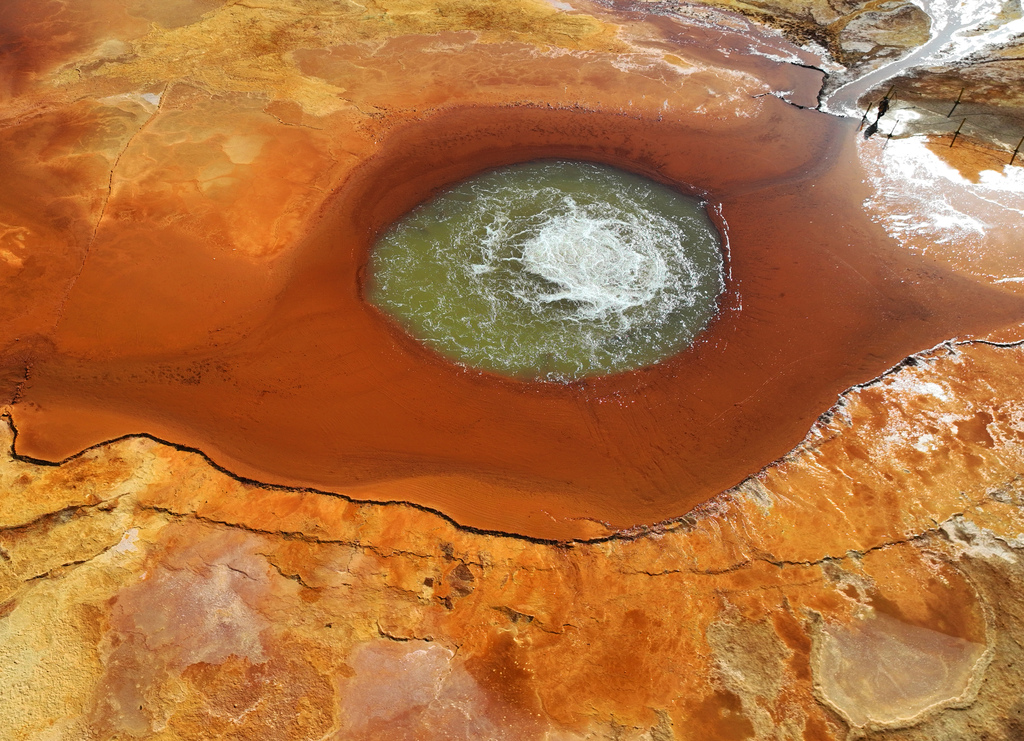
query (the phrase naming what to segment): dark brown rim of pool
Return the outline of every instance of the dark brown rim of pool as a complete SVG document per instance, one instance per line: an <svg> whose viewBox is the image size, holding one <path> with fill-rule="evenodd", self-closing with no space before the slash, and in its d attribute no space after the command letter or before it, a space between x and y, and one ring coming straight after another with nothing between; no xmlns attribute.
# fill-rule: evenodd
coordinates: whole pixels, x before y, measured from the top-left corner
<svg viewBox="0 0 1024 741"><path fill-rule="evenodd" d="M679 517L789 451L844 389L879 375L907 355L951 337L981 334L1020 318L1021 300L956 276L930 261L903 253L861 209L866 192L853 144L856 124L768 99L753 105L749 117L660 120L596 111L523 106L450 108L382 132L380 149L322 206L291 266L287 284L271 305L252 310L250 323L229 342L167 357L141 353L111 327L153 288L143 280L127 288L109 277L117 254L93 254L77 282L52 345L39 348L15 412L19 454L57 461L108 438L142 432L203 451L233 473L270 484L304 487L363 500L408 502L442 512L461 525L543 539L586 539ZM719 315L693 346L653 367L564 385L513 381L454 365L428 352L363 301L360 276L375 239L394 220L441 189L487 168L545 158L582 159L605 163L706 195L729 235L731 273ZM132 269L156 285L189 280L195 265L154 247ZM159 315L169 330L206 318L168 309ZM251 275L234 276L224 300L244 302Z"/></svg>

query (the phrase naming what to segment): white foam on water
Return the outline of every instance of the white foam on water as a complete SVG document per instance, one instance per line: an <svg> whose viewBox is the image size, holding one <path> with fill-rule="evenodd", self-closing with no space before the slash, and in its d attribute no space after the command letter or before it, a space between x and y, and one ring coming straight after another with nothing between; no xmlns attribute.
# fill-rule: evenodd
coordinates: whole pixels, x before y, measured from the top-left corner
<svg viewBox="0 0 1024 741"><path fill-rule="evenodd" d="M723 260L717 234L697 203L633 176L602 166L579 163L530 164L509 182L497 172L467 184L449 202L430 213L444 228L421 259L441 267L446 277L416 321L423 329L421 338L474 364L521 372L534 368L551 381L570 379L605 369L613 371L648 364L688 343L715 312L717 296L724 290ZM399 291L415 291L422 305L422 280ZM413 227L421 237L432 229L422 220ZM406 301L398 294L388 301L398 307ZM380 284L390 291L386 274ZM414 267L396 255L407 270Z"/></svg>
<svg viewBox="0 0 1024 741"><path fill-rule="evenodd" d="M864 142L860 144L873 192L864 204L869 214L906 248L916 252L943 255L959 255L964 259L981 256L987 252L992 258L992 236L1002 234L1005 242L1009 231L1024 214L1024 167L1003 165L1001 172L984 169L973 183L930 149L926 140L917 136L885 142ZM1008 254L1003 269L1012 271L1016 262L1012 254ZM1013 277L1019 273L991 274L994 280ZM986 271L995 271L995 263L986 266Z"/></svg>
<svg viewBox="0 0 1024 741"><path fill-rule="evenodd" d="M643 226L637 218L623 219L594 217L569 199L570 212L553 215L524 246L522 261L526 270L558 286L559 290L539 295L542 302L570 301L577 304L579 319L600 319L652 302L668 283L670 276L666 260L659 251L658 229Z"/></svg>

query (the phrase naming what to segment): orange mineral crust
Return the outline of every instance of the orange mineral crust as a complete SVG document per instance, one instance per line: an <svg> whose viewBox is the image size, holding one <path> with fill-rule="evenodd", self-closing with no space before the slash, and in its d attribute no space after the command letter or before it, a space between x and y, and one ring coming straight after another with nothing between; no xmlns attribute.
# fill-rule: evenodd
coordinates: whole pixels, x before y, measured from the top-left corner
<svg viewBox="0 0 1024 741"><path fill-rule="evenodd" d="M676 517L784 454L843 389L876 376L910 352L950 337L984 333L1020 317L1023 302L901 253L859 207L866 196L852 149L851 125L771 99L750 103L750 117L723 121L679 116L669 120L523 105L455 108L374 132L383 142L315 212L286 263L265 267L199 231L205 221L222 222L232 215L181 211L162 187L124 187L114 198L51 339L53 348L38 348L15 410L22 454L56 461L103 440L141 431L208 452L219 465L256 480L341 492L360 499L405 500L445 513L464 525L549 538L584 537ZM547 157L596 159L706 194L728 242L729 286L718 317L693 348L642 372L571 385L514 383L445 362L406 337L360 297L360 279L376 234L438 188L489 167ZM297 142L273 137L259 150L266 162L250 179L254 210L291 171L312 167ZM263 226L257 210L249 223L228 225L233 235Z"/></svg>
<svg viewBox="0 0 1024 741"><path fill-rule="evenodd" d="M905 256L859 209L864 196L849 142L849 125L772 101L747 120L712 125L522 106L446 111L383 133L383 144L318 211L286 272L280 295L253 307L264 274L224 253L216 261L197 237L171 239L114 223L89 257L58 326L53 353L40 353L15 415L23 432L19 452L55 461L103 439L142 431L205 450L223 467L257 480L342 492L358 498L410 500L471 526L551 538L577 537L677 517L785 453L842 389L878 375L909 352L954 336L987 332L1021 315L1021 301ZM570 385L511 382L459 367L422 349L361 299L359 280L376 233L438 188L488 167L553 156L600 160L706 193L728 241L730 281L718 318L692 349L645 371ZM227 316L246 326L209 347ZM162 341L177 347L174 357L159 352Z"/></svg>
<svg viewBox="0 0 1024 741"><path fill-rule="evenodd" d="M474 533L411 506L358 503L319 493L252 485L215 470L201 457L139 436L103 445L55 467L0 456L0 484L9 495L0 504L0 696L9 697L4 719L9 738L113 739L332 739L336 741L530 741L798 739L832 741L867 735L880 741L1019 737L1018 705L1024 635L1014 595L1023 587L1024 499L1019 473L1024 463L1024 350L969 342L915 357L892 374L846 395L787 458L672 525L599 543L554 544ZM11 428L0 420L0 445L10 450Z"/></svg>
<svg viewBox="0 0 1024 741"><path fill-rule="evenodd" d="M146 3L112 19L96 40L40 49L18 83L16 101L49 100L6 121L0 145L16 176L3 181L4 263L12 289L0 296L12 320L3 326L2 375L24 455L52 462L125 434L146 433L208 454L218 465L253 480L343 494L360 500L413 502L473 528L551 539L589 538L677 517L786 453L844 388L873 378L908 354L954 336L981 335L1020 321L1023 300L904 250L861 207L869 193L849 122L786 103L813 104L822 74L778 59L809 60L809 55L742 22L712 32L705 23L592 8L593 16L526 1L513 14L492 3L447 5L442 18L399 3L381 5L382 16L368 16L356 7L329 11L299 3L271 12L238 4L211 9L188 3L157 18ZM611 163L705 197L727 243L728 284L716 319L693 347L650 369L569 385L516 382L457 366L420 347L364 300L365 263L376 236L396 218L448 184L490 167L545 157L573 157Z"/></svg>
<svg viewBox="0 0 1024 741"><path fill-rule="evenodd" d="M865 140L853 122L808 110L846 71L748 20L700 4L570 0L5 0L0 14L0 741L220 740L247 741L909 741L1024 739L1024 559L1024 275L1018 243L1021 173L986 150L908 136ZM427 351L365 301L367 255L388 224L444 186L493 166L544 157L573 157L610 163L705 197L727 244L728 280L717 317L693 348L645 370L568 385L517 382L457 366ZM919 44L926 19L911 1L772 0L736 6L795 35L884 62Z"/></svg>

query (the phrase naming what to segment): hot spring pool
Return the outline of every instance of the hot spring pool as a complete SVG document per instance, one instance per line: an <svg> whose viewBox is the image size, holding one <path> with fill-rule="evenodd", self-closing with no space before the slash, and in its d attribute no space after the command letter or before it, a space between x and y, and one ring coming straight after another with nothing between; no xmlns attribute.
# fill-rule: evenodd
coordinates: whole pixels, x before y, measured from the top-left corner
<svg viewBox="0 0 1024 741"><path fill-rule="evenodd" d="M556 160L508 166L465 180L411 211L382 235L371 254L367 296L371 303L396 319L413 337L455 362L517 378L562 381L615 373L650 365L687 347L716 313L716 300L724 289L724 265L720 237L701 201L643 177L596 163Z"/></svg>

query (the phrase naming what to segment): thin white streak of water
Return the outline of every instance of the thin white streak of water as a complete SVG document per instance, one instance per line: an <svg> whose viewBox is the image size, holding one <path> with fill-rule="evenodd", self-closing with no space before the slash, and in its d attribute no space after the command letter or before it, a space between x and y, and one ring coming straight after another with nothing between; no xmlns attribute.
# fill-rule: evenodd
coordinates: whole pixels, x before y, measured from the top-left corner
<svg viewBox="0 0 1024 741"><path fill-rule="evenodd" d="M849 82L832 92L821 104L821 110L839 116L859 117L862 113L857 102L870 90L913 68L949 65L964 60L982 50L997 47L1024 33L1024 17L1009 21L988 30L981 29L994 20L1002 8L1004 0L912 0L932 18L931 38L924 44L903 57Z"/></svg>

